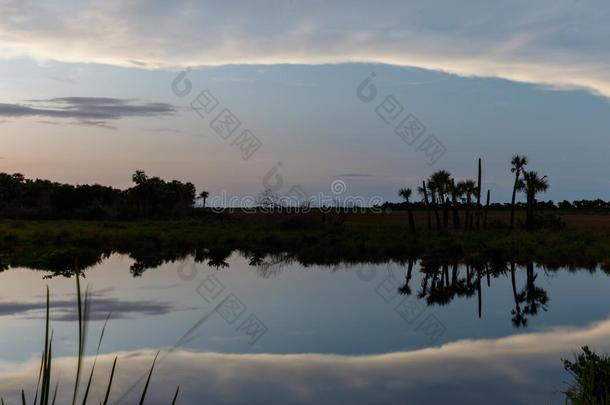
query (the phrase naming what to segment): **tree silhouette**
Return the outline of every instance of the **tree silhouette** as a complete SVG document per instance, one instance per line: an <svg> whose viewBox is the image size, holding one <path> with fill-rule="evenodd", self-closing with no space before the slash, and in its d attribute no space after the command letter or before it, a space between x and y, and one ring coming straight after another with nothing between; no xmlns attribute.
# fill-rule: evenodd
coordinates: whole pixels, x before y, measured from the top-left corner
<svg viewBox="0 0 610 405"><path fill-rule="evenodd" d="M411 233L415 234L416 232L415 224L412 209L412 207L410 202L410 198L412 194L412 190L409 188L404 188L399 190L399 196L405 199L407 206L409 225Z"/></svg>
<svg viewBox="0 0 610 405"><path fill-rule="evenodd" d="M418 187L418 192L423 198L424 203L426 208L427 218L428 231L431 231L432 227L431 223L431 219L430 202L429 202L427 189L425 180L424 182L423 180L421 187Z"/></svg>
<svg viewBox="0 0 610 405"><path fill-rule="evenodd" d="M451 191L453 211L453 228L458 230L460 226L458 206L458 200L461 195L461 190L456 184L454 179L452 177L451 182Z"/></svg>
<svg viewBox="0 0 610 405"><path fill-rule="evenodd" d="M446 229L448 225L448 220L449 200L448 196L451 195L451 177L450 173L444 170L440 170L431 175L427 182L427 190L429 193L431 204L434 212L438 230L440 231L442 226ZM443 211L443 219L442 224L438 210L439 206Z"/></svg>
<svg viewBox="0 0 610 405"><path fill-rule="evenodd" d="M527 319L523 313L520 306L520 297L517 291L516 285L515 270L515 262L511 260L510 267L511 279L511 283L515 308L511 311L512 317L512 324L516 327L527 326Z"/></svg>
<svg viewBox="0 0 610 405"><path fill-rule="evenodd" d="M145 172L146 171L140 170L136 170L132 176L132 180L136 185L140 185L145 183L148 179L148 177Z"/></svg>
<svg viewBox="0 0 610 405"><path fill-rule="evenodd" d="M533 316L538 314L539 309L546 311L547 309L547 304L549 300L547 293L545 290L535 285L535 281L537 277L535 273L534 265L532 261L528 261L526 264L526 284L518 296L519 301L526 304L523 308L523 314Z"/></svg>
<svg viewBox="0 0 610 405"><path fill-rule="evenodd" d="M487 228L488 220L488 215L490 203L490 190L488 189L487 191L485 209L484 213L483 228L485 229Z"/></svg>
<svg viewBox="0 0 610 405"><path fill-rule="evenodd" d="M536 203L536 194L546 191L549 187L547 179L547 176L540 177L536 171L523 171L523 179L519 181L518 189L526 194L527 205L526 218L526 229L531 230L535 229L534 216L534 211Z"/></svg>
<svg viewBox="0 0 610 405"><path fill-rule="evenodd" d="M465 212L465 222L464 229L472 229L473 225L473 219L471 211L472 205L472 197L477 194L477 190L476 183L472 180L467 180L458 182L457 186L459 193L462 197L466 205Z"/></svg>
<svg viewBox="0 0 610 405"><path fill-rule="evenodd" d="M476 226L478 230L480 225L481 207L481 199L482 177L482 162L480 157L478 160L478 176L476 192L477 194L477 201Z"/></svg>
<svg viewBox="0 0 610 405"><path fill-rule="evenodd" d="M444 228L448 228L449 212L449 195L451 195L452 185L451 174L444 170L439 170L431 175L428 183L439 204L441 204L443 211L443 224Z"/></svg>
<svg viewBox="0 0 610 405"><path fill-rule="evenodd" d="M203 191L199 193L199 197L201 198L202 202L202 208L205 208L206 204L206 201L209 196L209 192L205 191Z"/></svg>
<svg viewBox="0 0 610 405"><path fill-rule="evenodd" d="M516 194L518 190L521 175L524 170L523 168L527 165L528 161L526 156L514 155L511 161L511 172L515 174L515 178L514 185L512 193L511 205L510 226L511 230L514 228L515 206Z"/></svg>

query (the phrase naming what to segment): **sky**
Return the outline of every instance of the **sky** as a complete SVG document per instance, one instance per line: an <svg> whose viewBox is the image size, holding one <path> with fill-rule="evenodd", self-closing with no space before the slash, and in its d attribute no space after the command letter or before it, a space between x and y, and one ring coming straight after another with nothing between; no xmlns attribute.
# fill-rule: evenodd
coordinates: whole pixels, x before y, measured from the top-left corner
<svg viewBox="0 0 610 405"><path fill-rule="evenodd" d="M131 185L131 173L139 168L160 177L189 181L214 196L256 196L270 184L279 195L299 190L309 196L322 194L343 198L351 196L398 201L397 189L416 186L435 170L448 169L457 179L476 178L476 159L483 158L483 187L491 190L492 201L509 201L513 180L509 163L513 153L528 155L529 168L549 177L550 189L542 199L610 198L608 152L610 148L610 94L609 3L601 1L423 1L224 1L0 1L0 171L72 183L102 183L124 188ZM229 118L234 125L221 125Z"/></svg>

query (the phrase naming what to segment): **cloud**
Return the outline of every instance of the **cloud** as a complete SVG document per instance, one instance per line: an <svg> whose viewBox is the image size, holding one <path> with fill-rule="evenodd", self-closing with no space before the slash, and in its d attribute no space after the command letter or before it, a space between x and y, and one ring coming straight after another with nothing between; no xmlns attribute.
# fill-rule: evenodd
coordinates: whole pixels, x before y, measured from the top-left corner
<svg viewBox="0 0 610 405"><path fill-rule="evenodd" d="M124 2L109 1L42 3L25 0L5 0L0 5L0 55L6 57L29 56L37 59L151 68L202 65L244 64L374 62L434 69L467 76L497 77L558 88L582 88L610 98L610 53L608 47L610 5L604 1L542 0L535 2L525 0L463 3L434 0L425 2L388 0L372 3L363 1L341 0L330 2L299 0L281 2L273 0L219 2L187 0L151 3L143 0Z"/></svg>
<svg viewBox="0 0 610 405"><path fill-rule="evenodd" d="M366 355L302 354L224 354L179 350L158 362L153 377L155 387L150 393L150 404L165 404L176 386L180 384L180 403L209 403L238 404L246 402L258 404L311 403L321 404L344 403L356 404L379 403L397 404L412 403L451 403L460 404L487 403L491 397L495 404L515 404L564 403L561 393L570 377L563 369L562 358L571 358L574 351L586 343L601 353L610 349L610 321L606 320L580 329L563 328L534 333L522 333L496 339L462 340L427 349ZM119 358L112 393L114 401L140 377L146 374L157 350L142 350L104 354L98 359L99 375L107 376L115 356ZM0 363L0 391L17 399L22 386L30 387L38 370L39 358L34 358L23 363ZM70 382L76 358L56 357L53 365L62 371L62 378ZM92 388L91 398L103 395L106 378L101 377ZM131 393L136 397L142 390L142 383ZM68 390L60 391L60 396L69 395Z"/></svg>
<svg viewBox="0 0 610 405"><path fill-rule="evenodd" d="M105 297L100 292L93 294L97 297L91 302L90 320L104 320L110 312L113 318L129 318L137 316L149 315L150 316L162 315L179 310L169 303L149 300L129 301L109 297ZM28 302L10 301L0 302L0 316L21 316L29 318L42 318L46 305L46 301L42 301L35 302ZM55 300L51 301L51 318L58 321L73 321L78 320L76 310L75 299L73 296L67 299Z"/></svg>
<svg viewBox="0 0 610 405"><path fill-rule="evenodd" d="M335 178L339 178L343 177L354 178L373 177L375 176L374 174L366 173L345 173L341 174L338 174L334 176L331 177Z"/></svg>
<svg viewBox="0 0 610 405"><path fill-rule="evenodd" d="M181 134L185 134L185 132L181 130L176 129L167 127L153 127L151 128L142 128L142 130L150 132L167 133Z"/></svg>
<svg viewBox="0 0 610 405"><path fill-rule="evenodd" d="M29 100L27 104L14 104L0 103L0 117L20 118L25 117L39 117L59 119L75 119L76 121L68 123L80 125L101 127L107 129L117 129L107 121L130 117L150 117L170 115L176 113L176 107L166 103L138 103L131 100L97 97L64 97L42 100ZM49 124L58 123L55 121L41 120L40 123Z"/></svg>
<svg viewBox="0 0 610 405"><path fill-rule="evenodd" d="M49 79L58 82L68 84L75 84L77 80L71 77L70 77L50 76Z"/></svg>

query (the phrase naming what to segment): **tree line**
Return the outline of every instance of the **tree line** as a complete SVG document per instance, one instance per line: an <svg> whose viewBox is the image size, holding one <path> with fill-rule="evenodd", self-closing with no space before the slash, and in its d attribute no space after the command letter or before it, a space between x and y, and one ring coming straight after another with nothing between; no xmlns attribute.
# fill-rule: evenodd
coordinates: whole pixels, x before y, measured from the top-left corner
<svg viewBox="0 0 610 405"><path fill-rule="evenodd" d="M427 213L427 225L429 230L433 229L433 222L437 230L442 231L448 229L451 220L453 229L473 230L487 227L488 213L490 206L490 189L486 193L486 203L482 204L482 162L479 157L478 164L477 180L469 179L456 181L447 170L440 170L433 173L417 190L422 198L423 205ZM511 229L515 227L516 196L518 192L522 192L525 196L526 201L524 205L526 213L524 228L531 230L536 229L536 210L539 206L536 198L538 194L547 190L549 186L547 176L541 176L536 171L524 169L528 162L527 156L514 155L510 163L510 170L515 175L510 206L510 218L509 225ZM409 226L412 233L417 232L413 214L414 205L411 201L413 190L409 188L402 188L398 193L404 200L408 212ZM464 215L459 215L462 210Z"/></svg>
<svg viewBox="0 0 610 405"><path fill-rule="evenodd" d="M72 185L38 179L28 179L19 173L12 174L0 173L0 218L36 219L103 219L174 218L189 215L197 198L205 200L209 194L204 191L197 195L195 186L191 183L176 180L166 181L158 177L149 177L143 170L137 170L132 176L133 186L124 190L96 184Z"/></svg>

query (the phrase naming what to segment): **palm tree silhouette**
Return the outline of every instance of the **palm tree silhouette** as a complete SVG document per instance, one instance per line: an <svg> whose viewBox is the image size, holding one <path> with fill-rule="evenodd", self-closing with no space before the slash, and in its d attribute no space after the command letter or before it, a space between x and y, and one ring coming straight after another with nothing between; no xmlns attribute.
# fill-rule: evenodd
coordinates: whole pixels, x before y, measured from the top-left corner
<svg viewBox="0 0 610 405"><path fill-rule="evenodd" d="M527 203L526 220L526 229L531 230L535 228L534 220L534 211L536 203L536 194L540 192L545 192L549 187L547 179L547 176L539 177L538 173L534 171L523 171L523 179L519 181L518 188L521 191L525 191Z"/></svg>
<svg viewBox="0 0 610 405"><path fill-rule="evenodd" d="M401 197L406 200L408 215L410 230L414 235L416 231L411 204L409 200L412 194L412 190L409 188L402 188L404 189L400 189L398 193L400 197Z"/></svg>
<svg viewBox="0 0 610 405"><path fill-rule="evenodd" d="M206 204L206 201L209 196L209 192L205 191L201 191L203 192L199 193L199 196L202 200L202 208L205 208Z"/></svg>
<svg viewBox="0 0 610 405"><path fill-rule="evenodd" d="M449 201L448 197L451 192L451 174L444 170L439 170L431 175L428 182L430 190L433 190L433 195L443 209L443 224L444 228L448 228ZM440 222L439 224L439 230L440 228Z"/></svg>
<svg viewBox="0 0 610 405"><path fill-rule="evenodd" d="M514 227L514 222L515 206L516 194L519 186L520 176L524 170L523 168L527 165L528 161L526 156L514 155L511 161L511 172L515 173L515 180L512 195L511 204L510 227L512 230Z"/></svg>
<svg viewBox="0 0 610 405"><path fill-rule="evenodd" d="M515 273L515 262L511 261L510 265L511 281L513 296L515 307L511 312L512 316L512 322L515 327L527 326L527 319L524 315L521 309L520 305L520 301L519 294L517 293Z"/></svg>
<svg viewBox="0 0 610 405"><path fill-rule="evenodd" d="M534 264L531 260L526 263L526 284L518 296L519 301L525 304L523 308L523 314L527 315L536 316L540 308L545 312L547 309L547 304L549 300L547 293L544 289L535 285L535 281L537 277L535 271Z"/></svg>
<svg viewBox="0 0 610 405"><path fill-rule="evenodd" d="M478 160L478 176L476 192L477 198L476 224L477 229L479 229L480 224L481 206L481 198L482 176L482 162L480 157Z"/></svg>
<svg viewBox="0 0 610 405"><path fill-rule="evenodd" d="M472 229L473 222L471 213L472 197L477 194L477 190L476 183L472 180L459 181L456 187L457 187L463 197L466 204L465 215L465 220L464 229Z"/></svg>
<svg viewBox="0 0 610 405"><path fill-rule="evenodd" d="M424 180L421 187L418 187L418 192L423 198L426 207L427 217L428 231L431 231L432 228L431 221L430 203L429 202L427 190L426 183Z"/></svg>
<svg viewBox="0 0 610 405"><path fill-rule="evenodd" d="M132 181L137 185L143 184L144 183L148 180L148 176L146 175L145 171L141 170L136 170L132 176Z"/></svg>
<svg viewBox="0 0 610 405"><path fill-rule="evenodd" d="M409 285L412 276L412 272L414 263L414 260L409 260L408 263L408 268L404 285L398 288L398 290L399 294L404 295L410 295L411 293L411 289Z"/></svg>
<svg viewBox="0 0 610 405"><path fill-rule="evenodd" d="M461 189L457 187L454 179L452 177L451 182L451 193L452 197L453 215L453 229L459 229L460 226L458 206L458 200L461 195Z"/></svg>

